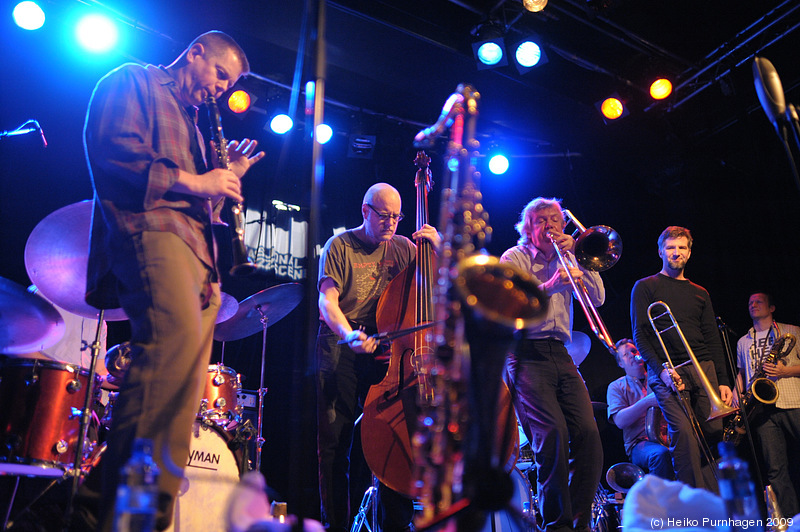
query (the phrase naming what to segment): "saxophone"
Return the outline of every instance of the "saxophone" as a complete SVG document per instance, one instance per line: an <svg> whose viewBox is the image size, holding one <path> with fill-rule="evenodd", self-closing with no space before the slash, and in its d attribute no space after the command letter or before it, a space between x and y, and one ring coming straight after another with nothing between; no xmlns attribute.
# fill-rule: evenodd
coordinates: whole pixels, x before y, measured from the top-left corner
<svg viewBox="0 0 800 532"><path fill-rule="evenodd" d="M418 529L428 528L457 514L469 519L467 509L483 510L508 503L511 491L492 488L505 479L511 485L500 451L503 445L496 431L505 358L513 339L512 332L536 322L546 313L547 299L527 274L481 252L491 233L479 188L480 175L475 168L479 146L474 136L480 95L470 85L459 85L457 91L449 97L436 124L420 132L415 139L417 148L429 146L448 128L451 134L446 156L451 186L443 191L441 217L443 244L438 256L437 281L433 293L434 315L437 325L433 332L435 348L423 363L430 385L428 396L419 406L419 415L412 441L414 460L413 491L423 508L414 521ZM506 500L498 494L508 491Z"/></svg>
<svg viewBox="0 0 800 532"><path fill-rule="evenodd" d="M779 337L770 350L760 361L752 377L740 402L740 408L736 415L726 425L723 432L723 441L730 441L736 445L740 442L742 435L746 432L744 415L750 418L758 403L767 404L773 404L777 401L779 393L776 383L767 377L763 368L764 363L774 364L791 352L796 343L796 337L788 333Z"/></svg>
<svg viewBox="0 0 800 532"><path fill-rule="evenodd" d="M229 272L231 276L246 276L256 271L256 267L248 256L244 239L244 206L240 203L230 203L226 200L226 204L223 210L223 220L228 226L230 233L233 259L232 266ZM208 112L211 129L211 137L212 145L217 154L217 167L229 169L229 159L227 149L227 141L223 133L220 115L216 100L213 96L209 95L205 101Z"/></svg>

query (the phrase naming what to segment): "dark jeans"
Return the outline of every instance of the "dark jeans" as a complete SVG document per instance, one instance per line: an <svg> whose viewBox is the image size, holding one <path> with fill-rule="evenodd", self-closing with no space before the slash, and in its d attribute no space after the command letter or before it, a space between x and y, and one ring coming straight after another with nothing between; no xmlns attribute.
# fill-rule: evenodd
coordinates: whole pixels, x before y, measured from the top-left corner
<svg viewBox="0 0 800 532"><path fill-rule="evenodd" d="M697 437L676 393L666 386L658 375L651 375L647 381L655 394L668 425L671 442L670 450L676 479L692 487L703 488L716 493L719 489L713 472L713 464L704 463L704 457ZM705 389L701 384L693 364L689 364L676 369L686 387L684 394L688 399L687 407L695 414L710 453L715 454L716 444L721 440L722 420L706 421L710 412L710 401ZM718 394L718 384L714 363L710 361L700 361L701 368L707 376L713 390Z"/></svg>
<svg viewBox="0 0 800 532"><path fill-rule="evenodd" d="M755 429L759 439L763 456L767 469L767 482L772 485L779 507L783 516L790 517L800 512L796 490L790 474L789 461L789 449L788 442L800 440L800 408L790 409L780 409L773 406L764 406Z"/></svg>
<svg viewBox="0 0 800 532"><path fill-rule="evenodd" d="M675 480L675 478L670 451L667 447L658 443L650 441L639 441L632 449L630 458L631 462L641 468L646 472L667 480Z"/></svg>
<svg viewBox="0 0 800 532"><path fill-rule="evenodd" d="M509 364L511 389L518 415L534 452L537 472L539 504L545 530L588 529L591 513L591 505L599 485L603 463L603 453L600 438L587 388L572 359L561 342L554 340L521 340Z"/></svg>
<svg viewBox="0 0 800 532"><path fill-rule="evenodd" d="M354 490L362 493L371 484L368 468L355 467L365 463L359 442L354 442L354 425L361 412L369 387L381 381L386 372L387 364L376 361L373 354L360 354L353 351L346 345L337 345L339 338L323 323L319 331L316 348L318 368L317 391L319 477L322 521L331 531L349 530L353 507L351 497L359 497L354 501L356 505L361 501L358 493L351 494L351 483L360 486ZM409 524L413 516L413 502L382 485L379 488L381 529L386 530L400 530ZM367 478L350 478L355 469L364 469Z"/></svg>

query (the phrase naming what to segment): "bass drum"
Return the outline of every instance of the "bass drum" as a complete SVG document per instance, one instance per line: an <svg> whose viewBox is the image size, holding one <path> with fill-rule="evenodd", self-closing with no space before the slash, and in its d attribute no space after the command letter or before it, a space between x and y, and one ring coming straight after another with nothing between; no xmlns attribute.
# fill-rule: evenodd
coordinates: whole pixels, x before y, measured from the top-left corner
<svg viewBox="0 0 800 532"><path fill-rule="evenodd" d="M74 365L36 359L7 359L0 370L0 474L57 477L63 476L64 469L74 466L79 430L80 416L73 413L82 411L88 388L88 371ZM85 450L90 451L92 445L86 445Z"/></svg>
<svg viewBox="0 0 800 532"><path fill-rule="evenodd" d="M525 473L514 467L511 472L511 477L514 488L512 499L509 503L511 510L502 510L489 513L481 532L526 532L535 530L534 498L531 486Z"/></svg>
<svg viewBox="0 0 800 532"><path fill-rule="evenodd" d="M240 457L228 448L228 442L232 439L231 435L215 424L196 421L193 425L189 459L184 471L184 477L175 502L173 522L167 530L177 532L192 532L201 530L211 532L223 532L228 530L227 513L229 499L240 478Z"/></svg>

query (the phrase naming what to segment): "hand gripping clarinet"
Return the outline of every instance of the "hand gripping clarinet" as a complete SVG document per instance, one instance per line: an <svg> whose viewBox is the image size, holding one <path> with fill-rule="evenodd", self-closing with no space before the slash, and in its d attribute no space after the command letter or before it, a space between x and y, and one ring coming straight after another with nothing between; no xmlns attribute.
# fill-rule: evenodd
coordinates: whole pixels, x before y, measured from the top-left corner
<svg viewBox="0 0 800 532"><path fill-rule="evenodd" d="M431 377L431 393L419 406L420 412L412 442L415 462L414 489L424 508L415 521L418 530L431 527L457 514L467 520L475 518L467 510L480 511L503 506L511 498L510 481L500 457L505 437L497 431L504 361L513 337L512 332L538 321L546 311L548 301L527 274L481 251L491 232L487 215L482 206L476 162L479 153L475 133L479 95L471 86L461 85L448 99L437 122L414 137L416 147L430 146L436 138L449 129L450 137L447 153L450 187L443 191L440 223L443 227L443 245L438 254L438 280L434 289L434 314L437 325L434 333L435 353L422 363L430 365L427 372Z"/></svg>
<svg viewBox="0 0 800 532"><path fill-rule="evenodd" d="M256 267L248 256L244 239L244 206L240 203L231 203L226 200L226 204L223 210L223 221L227 224L230 233L233 261L229 274L233 276L245 276L254 272ZM226 140L223 131L219 111L216 100L213 96L208 96L205 101L208 112L211 129L211 143L217 154L217 167L229 169L229 160Z"/></svg>

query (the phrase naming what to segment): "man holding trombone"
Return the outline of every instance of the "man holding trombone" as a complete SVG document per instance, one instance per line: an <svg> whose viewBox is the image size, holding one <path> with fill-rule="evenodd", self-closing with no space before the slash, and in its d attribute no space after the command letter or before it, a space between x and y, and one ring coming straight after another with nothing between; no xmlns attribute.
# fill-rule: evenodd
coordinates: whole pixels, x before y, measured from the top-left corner
<svg viewBox="0 0 800 532"><path fill-rule="evenodd" d="M670 450L677 480L694 487L717 491L712 447L708 443L719 441L722 431L721 416L733 411L725 406L731 404L732 394L725 365L722 346L709 294L704 288L688 280L683 273L691 254L692 238L689 229L672 225L663 231L658 240L658 253L662 260L662 269L657 274L638 280L634 285L631 296L631 317L634 340L650 371L648 380L668 424L671 440ZM703 460L711 467L703 468ZM672 320L673 326L665 326Z"/></svg>
<svg viewBox="0 0 800 532"><path fill-rule="evenodd" d="M516 228L520 235L518 245L506 251L500 261L511 263L531 274L550 301L544 321L526 329L509 363L510 382L516 410L534 452L537 467L539 505L545 531L574 530L588 532L592 502L602 474L603 455L601 443L588 391L577 368L565 347L572 335L572 283L559 259L556 246L562 254L573 254L576 240L563 232L566 224L559 200L540 198L533 199L524 209ZM598 273L575 265L568 267L574 280L582 280L593 305L600 306L605 298L604 285Z"/></svg>

